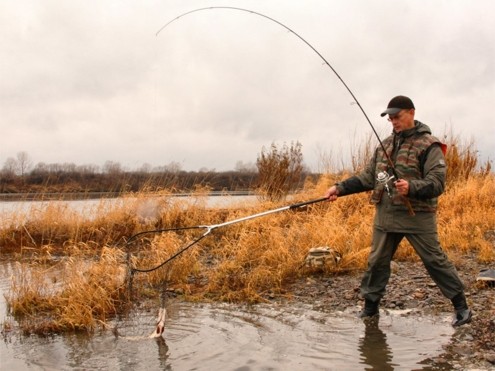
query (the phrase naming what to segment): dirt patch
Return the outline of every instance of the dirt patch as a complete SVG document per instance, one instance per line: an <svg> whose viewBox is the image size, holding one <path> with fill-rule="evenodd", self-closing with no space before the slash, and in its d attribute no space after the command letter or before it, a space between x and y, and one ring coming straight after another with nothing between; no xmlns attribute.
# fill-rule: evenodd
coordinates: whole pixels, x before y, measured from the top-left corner
<svg viewBox="0 0 495 371"><path fill-rule="evenodd" d="M488 369L495 369L495 286L475 280L481 269L487 268L487 264L481 264L472 256L465 256L457 267L459 273L466 287L465 293L470 307L473 311L473 317L472 322L456 329L451 341L445 348L445 353L433 361L441 370L446 367ZM399 262L393 264L393 272L387 288L387 292L381 302L380 308L382 312L391 309L399 309L410 310L407 315L420 317L426 315L439 315L446 316L454 313L451 302L443 296L429 276L421 262ZM346 310L350 308L355 308L357 313L363 304L363 300L359 293L359 288L362 272L356 272L338 275L331 275L320 272L314 272L313 274L290 284L287 288L289 292L293 293L292 299L312 305L315 310L328 311ZM275 296L270 296L270 300L278 300Z"/></svg>

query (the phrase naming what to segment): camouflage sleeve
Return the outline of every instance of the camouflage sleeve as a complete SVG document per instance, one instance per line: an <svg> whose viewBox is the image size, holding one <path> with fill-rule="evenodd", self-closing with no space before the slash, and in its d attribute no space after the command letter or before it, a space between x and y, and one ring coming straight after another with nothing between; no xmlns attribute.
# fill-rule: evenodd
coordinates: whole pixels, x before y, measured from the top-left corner
<svg viewBox="0 0 495 371"><path fill-rule="evenodd" d="M364 170L358 174L336 184L338 191L339 196L343 196L370 190L374 189L374 185L375 155L369 162Z"/></svg>
<svg viewBox="0 0 495 371"><path fill-rule="evenodd" d="M439 144L433 144L428 149L425 154L423 161L423 175L422 179L415 180L411 180L409 184L409 196L413 198L422 199L428 199L436 197L443 193L445 187L446 167L445 158Z"/></svg>

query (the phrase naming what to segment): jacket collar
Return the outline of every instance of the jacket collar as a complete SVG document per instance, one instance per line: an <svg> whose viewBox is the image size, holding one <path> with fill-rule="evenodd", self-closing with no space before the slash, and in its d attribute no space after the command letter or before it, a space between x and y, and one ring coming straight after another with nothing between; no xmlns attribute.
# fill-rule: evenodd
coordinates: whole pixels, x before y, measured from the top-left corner
<svg viewBox="0 0 495 371"><path fill-rule="evenodd" d="M394 136L400 138L406 138L411 136L415 134L418 130L421 124L419 121L415 120L414 123L414 127L411 128L397 133L394 130Z"/></svg>

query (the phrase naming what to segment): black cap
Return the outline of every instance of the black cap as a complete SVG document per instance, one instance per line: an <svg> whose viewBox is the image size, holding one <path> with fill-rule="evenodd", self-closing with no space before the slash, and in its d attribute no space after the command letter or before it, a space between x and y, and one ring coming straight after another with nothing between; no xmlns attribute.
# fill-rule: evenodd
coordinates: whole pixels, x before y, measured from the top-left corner
<svg viewBox="0 0 495 371"><path fill-rule="evenodd" d="M385 111L381 113L381 118L382 117L388 114L390 115L394 115L401 111L403 109L415 109L414 105L411 99L405 96L397 96L393 98L392 98L389 103L386 110Z"/></svg>

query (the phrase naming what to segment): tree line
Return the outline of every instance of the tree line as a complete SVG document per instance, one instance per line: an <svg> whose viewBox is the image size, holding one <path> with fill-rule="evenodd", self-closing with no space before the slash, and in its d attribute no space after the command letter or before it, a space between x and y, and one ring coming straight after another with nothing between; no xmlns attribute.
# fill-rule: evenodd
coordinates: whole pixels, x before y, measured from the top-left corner
<svg viewBox="0 0 495 371"><path fill-rule="evenodd" d="M78 165L71 163L53 164L39 163L34 166L27 152L19 152L16 157L9 157L0 172L0 193L9 194L84 193L117 193L166 190L177 192L189 192L201 187L206 187L213 191L258 191L270 199L276 200L281 198L289 192L302 186L309 172L304 168L301 143L297 142L280 146L273 143L269 148L262 148L255 165L238 162L235 170L218 172L213 170L185 171L181 169L180 164L174 162L160 167L152 167L146 164L135 170L125 170L118 162L108 161L101 167L94 165Z"/></svg>

